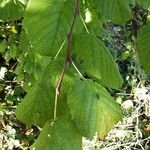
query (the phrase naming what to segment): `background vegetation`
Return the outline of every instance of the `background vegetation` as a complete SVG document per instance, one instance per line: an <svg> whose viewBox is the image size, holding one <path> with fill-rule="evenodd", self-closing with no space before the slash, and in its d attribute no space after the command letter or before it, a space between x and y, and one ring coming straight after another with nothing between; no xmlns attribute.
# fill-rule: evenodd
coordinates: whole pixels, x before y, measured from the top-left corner
<svg viewBox="0 0 150 150"><path fill-rule="evenodd" d="M122 105L124 112L123 120L118 123L115 128L111 130L103 141L100 141L95 138L91 141L90 141L83 137L83 145L84 149L101 149L108 150L131 149L146 150L150 149L150 79L148 75L146 75L138 59L136 49L136 39L138 36L138 32L147 22L149 15L148 5L149 1L138 1L135 3L131 2L130 8L132 13L132 18L120 25L120 23L114 23L110 20L102 24L99 29L99 38L103 41L118 64L121 75L124 80L122 88L115 90L108 88L107 89L120 105ZM22 25L24 9L25 9L27 1L10 1L6 4L0 1L0 149L28 149L34 143L36 138L39 136L41 129L39 126L27 126L16 119L15 110L18 105L28 92L31 85L29 81L33 82L36 77L35 72L38 74L41 68L45 67L49 62L49 57L38 55L36 57L31 52L25 53L17 48L20 43L21 35L24 31ZM91 22L86 26L90 30L97 30L96 26L97 22ZM27 46L26 43L20 45L24 50ZM91 13L95 17L91 9L89 7L88 13ZM8 10L12 13L10 18L8 11ZM16 20L16 14L18 15Z"/></svg>

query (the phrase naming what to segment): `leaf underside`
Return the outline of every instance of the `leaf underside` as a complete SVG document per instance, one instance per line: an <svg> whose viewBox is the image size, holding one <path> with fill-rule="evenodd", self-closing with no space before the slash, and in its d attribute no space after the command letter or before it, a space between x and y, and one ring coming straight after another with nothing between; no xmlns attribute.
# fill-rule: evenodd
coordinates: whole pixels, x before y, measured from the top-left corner
<svg viewBox="0 0 150 150"><path fill-rule="evenodd" d="M121 119L121 116L122 112L120 107L113 99L105 89L97 83L92 81L93 80L88 80L76 79L74 85L71 89L68 95L67 100L72 116L72 120L73 119L82 135L89 138L92 138L96 132L97 132L100 139L103 139L106 134L113 126L115 124Z"/></svg>

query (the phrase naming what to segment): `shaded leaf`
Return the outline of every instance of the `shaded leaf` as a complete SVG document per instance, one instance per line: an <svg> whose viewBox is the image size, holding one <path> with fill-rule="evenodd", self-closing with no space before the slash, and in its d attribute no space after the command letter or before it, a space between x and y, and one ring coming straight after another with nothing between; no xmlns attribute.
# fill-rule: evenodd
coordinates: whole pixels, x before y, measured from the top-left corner
<svg viewBox="0 0 150 150"><path fill-rule="evenodd" d="M24 15L24 12L26 7L27 1L19 0L14 0L16 1L12 0L2 0L0 3L0 19L5 20L3 21L7 21L19 19Z"/></svg>
<svg viewBox="0 0 150 150"><path fill-rule="evenodd" d="M133 5L139 4L141 6L146 9L150 7L150 0L129 0L129 3Z"/></svg>
<svg viewBox="0 0 150 150"><path fill-rule="evenodd" d="M146 24L148 25L142 27L139 32L138 34L137 43L137 49L139 53L139 57L140 61L143 66L146 73L149 74L150 74L150 41L149 43L150 39L150 23Z"/></svg>
<svg viewBox="0 0 150 150"><path fill-rule="evenodd" d="M31 90L24 99L21 103L17 108L16 113L18 119L24 123L28 124L29 125L33 125L31 124L38 125L38 124L41 126L48 120L53 118L53 114L54 96L54 91L51 83L48 77L46 79L44 73L42 76L41 74L41 78L31 89Z"/></svg>
<svg viewBox="0 0 150 150"><path fill-rule="evenodd" d="M129 19L130 20L132 16L131 15L129 4L127 0L104 0L106 1L100 0L95 0L96 6L96 7L102 18L109 20L111 20L115 23L120 24L122 24L126 23Z"/></svg>
<svg viewBox="0 0 150 150"><path fill-rule="evenodd" d="M47 121L53 119L54 111L55 90L56 85L58 81L62 67L63 62L59 61L55 61L57 62L51 62L44 71L40 74L39 73L39 77L35 84L30 89L30 90L19 106L17 107L16 112L17 118L23 122L29 125L38 125L43 126L46 122ZM68 111L67 106L66 97L66 93L65 93L68 88L69 84L71 81L70 77L66 74L64 80L62 87L62 89L65 91L62 91L58 98L58 105L57 114L58 116L61 115L65 114Z"/></svg>
<svg viewBox="0 0 150 150"><path fill-rule="evenodd" d="M5 42L1 42L0 45L0 53L2 53L6 51L4 50L8 47L7 46Z"/></svg>
<svg viewBox="0 0 150 150"><path fill-rule="evenodd" d="M108 87L117 88L121 86L123 81L120 75L119 70L116 63L115 63L113 58L104 45L104 44L97 39L93 36L88 34L87 35L82 34L77 37L76 36L74 49L77 61L83 69L88 76L93 77L99 80L103 85Z"/></svg>

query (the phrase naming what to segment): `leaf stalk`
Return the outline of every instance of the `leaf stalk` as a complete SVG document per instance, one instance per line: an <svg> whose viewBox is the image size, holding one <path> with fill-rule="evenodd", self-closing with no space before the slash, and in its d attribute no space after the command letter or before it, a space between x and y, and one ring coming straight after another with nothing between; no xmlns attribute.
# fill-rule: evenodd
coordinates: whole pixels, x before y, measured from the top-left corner
<svg viewBox="0 0 150 150"><path fill-rule="evenodd" d="M56 120L57 116L57 109L58 95L60 95L61 87L64 77L67 67L68 64L72 64L72 56L71 52L72 42L72 38L75 25L76 19L79 13L79 0L75 0L75 4L74 15L73 20L71 25L70 30L67 36L67 54L65 58L65 61L64 66L61 72L60 77L56 86L55 93L55 99L54 114L54 120Z"/></svg>

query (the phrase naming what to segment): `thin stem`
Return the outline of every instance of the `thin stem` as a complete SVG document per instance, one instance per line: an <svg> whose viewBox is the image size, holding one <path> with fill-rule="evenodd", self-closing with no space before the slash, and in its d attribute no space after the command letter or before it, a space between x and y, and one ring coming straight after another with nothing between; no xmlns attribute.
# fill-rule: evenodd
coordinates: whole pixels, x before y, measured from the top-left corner
<svg viewBox="0 0 150 150"><path fill-rule="evenodd" d="M67 62L68 62L66 58L64 66L61 73L60 77L55 90L55 100L54 113L54 120L56 120L57 112L57 107L58 95L60 94L60 90L61 86L65 73L67 66Z"/></svg>
<svg viewBox="0 0 150 150"><path fill-rule="evenodd" d="M75 6L74 15L72 23L69 34L67 36L67 46L68 44L67 49L67 54L65 60L64 66L61 72L61 74L56 87L55 92L55 99L54 114L54 120L56 120L57 114L57 108L58 96L60 93L61 87L64 77L66 71L67 65L72 63L71 53L72 41L72 37L75 24L76 19L78 15L78 8L79 0L75 0Z"/></svg>
<svg viewBox="0 0 150 150"><path fill-rule="evenodd" d="M12 70L17 66L18 62L14 62L16 63L11 67L11 71Z"/></svg>
<svg viewBox="0 0 150 150"><path fill-rule="evenodd" d="M76 19L78 15L78 10L79 0L75 0L75 9L74 16L70 30L70 31L67 37L68 45L68 49L67 58L69 63L71 63L71 53L72 39L73 31L75 24Z"/></svg>
<svg viewBox="0 0 150 150"><path fill-rule="evenodd" d="M88 34L89 34L89 31L84 20L82 16L80 15L81 20L85 29Z"/></svg>
<svg viewBox="0 0 150 150"><path fill-rule="evenodd" d="M82 78L85 78L83 76L77 67L72 60L72 64L75 69Z"/></svg>
<svg viewBox="0 0 150 150"><path fill-rule="evenodd" d="M66 42L66 39L65 39L58 51L55 57L54 56L54 60L57 59L57 58L61 51Z"/></svg>
<svg viewBox="0 0 150 150"><path fill-rule="evenodd" d="M58 88L56 88L55 91L55 99L54 112L54 121L56 119L57 111L57 107L58 95Z"/></svg>

